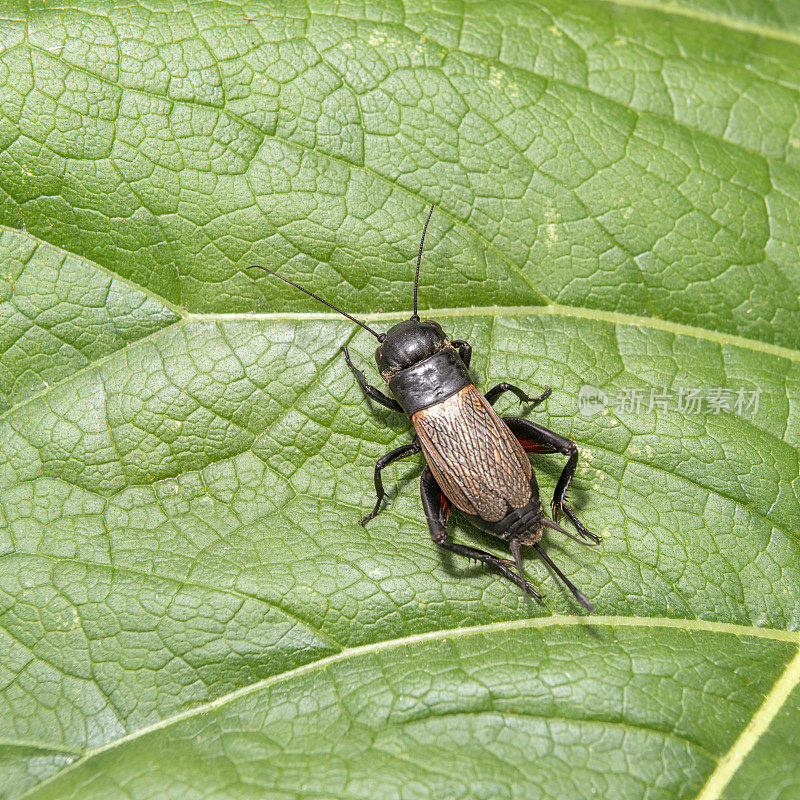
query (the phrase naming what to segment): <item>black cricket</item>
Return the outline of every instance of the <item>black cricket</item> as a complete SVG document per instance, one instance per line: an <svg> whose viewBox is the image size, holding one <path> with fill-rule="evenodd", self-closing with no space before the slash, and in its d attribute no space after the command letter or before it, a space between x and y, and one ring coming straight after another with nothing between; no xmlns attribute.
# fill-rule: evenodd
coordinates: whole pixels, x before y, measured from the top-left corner
<svg viewBox="0 0 800 800"><path fill-rule="evenodd" d="M466 341L450 340L435 320L421 320L417 312L418 283L425 235L435 206L431 207L422 232L414 285L414 312L410 318L380 333L308 290L264 267L257 266L309 295L361 326L379 341L375 356L379 372L395 398L389 397L367 381L363 373L353 365L347 347L342 347L346 362L365 394L385 407L409 416L416 432L412 442L383 455L375 464L374 481L377 498L374 509L359 521L364 525L379 513L385 495L380 472L395 461L422 451L428 464L421 475L421 500L433 541L441 547L466 558L491 565L511 581L540 600L544 597L524 576L520 546L531 545L586 609L594 611L592 604L552 561L540 544L545 527L554 530L585 546L595 546L601 539L585 527L564 499L578 462L579 454L575 442L527 419L515 416L499 417L491 406L507 391L535 407L552 393L549 387L533 398L519 387L503 381L482 395L468 375L472 349ZM453 506L460 510L475 526L509 543L514 561L448 540L446 526ZM552 497L552 521L544 514L538 485L528 457L527 453L560 453L568 457ZM557 522L560 511L571 521L582 539L566 531Z"/></svg>

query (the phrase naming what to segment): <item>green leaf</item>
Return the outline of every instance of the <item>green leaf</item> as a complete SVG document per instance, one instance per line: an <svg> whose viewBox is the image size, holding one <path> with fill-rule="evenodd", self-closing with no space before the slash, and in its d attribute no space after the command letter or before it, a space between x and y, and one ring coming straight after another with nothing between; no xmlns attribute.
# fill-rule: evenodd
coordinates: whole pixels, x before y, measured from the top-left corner
<svg viewBox="0 0 800 800"><path fill-rule="evenodd" d="M800 268L800 122L797 117L800 17L795 10L750 0L430 4L108 3L83 0L67 9L29 2L6 3L0 25L0 658L0 798L433 797L793 798L799 796L800 654ZM345 343L370 377L374 339L296 291L246 267L262 263L382 328L410 314L413 263L427 206L436 201L423 263L420 306L474 348L473 374L482 390L502 380L553 393L530 417L578 442L582 458L569 494L585 523L604 536L596 551L550 537L547 551L598 609L587 617L532 552L524 565L547 599L533 603L495 573L443 553L429 540L417 489L419 457L386 470L389 504L365 530L356 521L373 504L372 467L378 456L409 439L409 423L365 400L338 351ZM650 394L691 389L758 392L758 408L686 413L648 405ZM579 414L578 395L588 384L615 398L637 389L646 400L640 413ZM550 498L564 458L533 456L545 501ZM503 553L502 544L454 520L452 538Z"/></svg>

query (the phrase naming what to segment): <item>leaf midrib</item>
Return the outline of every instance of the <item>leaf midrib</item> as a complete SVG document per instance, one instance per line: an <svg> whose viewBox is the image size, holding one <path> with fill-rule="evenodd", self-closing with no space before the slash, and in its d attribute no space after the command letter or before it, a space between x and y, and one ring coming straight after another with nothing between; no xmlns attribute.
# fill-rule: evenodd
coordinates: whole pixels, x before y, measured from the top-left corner
<svg viewBox="0 0 800 800"><path fill-rule="evenodd" d="M676 336L685 336L749 350L754 352L800 362L800 351L744 337L653 317L648 317L559 304L544 306L475 306L455 308L429 308L422 311L438 318L541 316L563 316L668 332ZM70 382L83 373L91 371L122 352L192 321L214 322L235 321L301 322L306 321L339 321L343 318L331 312L284 312L194 313L172 308L182 317L172 323L105 355L0 413L0 422L18 409ZM368 322L402 320L410 316L410 310L368 314L361 317Z"/></svg>
<svg viewBox="0 0 800 800"><path fill-rule="evenodd" d="M717 765L711 773L695 800L717 800L733 778L741 765L758 742L786 701L795 687L800 683L800 650L799 650L773 685L772 688L728 751L717 760Z"/></svg>
<svg viewBox="0 0 800 800"><path fill-rule="evenodd" d="M650 317L555 303L547 305L503 305L429 308L420 310L421 314L445 318L473 317L566 316L614 324L648 328L737 347L800 362L800 350L790 348L758 340L676 322L658 317ZM329 312L254 312L232 313L204 313L184 312L184 319L188 321L327 321L341 320L342 316ZM360 315L362 319L369 322L403 320L411 317L411 309Z"/></svg>
<svg viewBox="0 0 800 800"><path fill-rule="evenodd" d="M496 622L460 628L436 630L349 648L293 669L282 672L166 718L99 747L88 751L61 771L18 796L17 800L22 800L72 770L103 753L190 718L211 712L241 698L294 678L326 668L334 664L368 655L434 641L441 641L510 631L556 627L578 627L657 628L712 633L795 643L798 647L798 651L768 696L772 695L780 682L792 669L800 660L800 631L788 631L770 628L759 628L727 623L667 618L610 616L585 616L577 617L554 615L549 617ZM754 721L762 709L762 704L753 716ZM751 749L757 739L749 743ZM799 673L794 683L800 681ZM734 746L741 740L741 734Z"/></svg>
<svg viewBox="0 0 800 800"><path fill-rule="evenodd" d="M706 11L692 9L674 2L663 2L655 3L650 0L599 0L606 5L615 6L623 8L631 8L673 16L680 17L746 33L771 40L784 41L800 46L800 35L751 21Z"/></svg>

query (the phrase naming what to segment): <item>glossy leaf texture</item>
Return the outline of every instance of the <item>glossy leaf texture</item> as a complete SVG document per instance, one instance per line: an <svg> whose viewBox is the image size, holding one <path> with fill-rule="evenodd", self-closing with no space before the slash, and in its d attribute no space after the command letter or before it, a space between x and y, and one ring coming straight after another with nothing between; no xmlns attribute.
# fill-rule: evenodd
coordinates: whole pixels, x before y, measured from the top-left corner
<svg viewBox="0 0 800 800"><path fill-rule="evenodd" d="M774 3L734 1L389 3L6 3L0 18L0 798L409 798L586 797L792 800L800 795L800 423L800 174L800 15ZM373 504L372 467L379 455L409 440L408 421L366 401L338 351L345 344L375 383L372 337L249 265L276 268L382 329L410 314L413 263L427 206L434 201L421 282L421 308L474 348L473 375L483 390L503 380L554 393L535 411L502 398L500 413L521 413L577 441L582 459L569 495L585 522L604 537L596 551L550 536L547 551L597 608L587 616L534 553L527 553L526 573L547 595L541 605L481 566L441 553L429 539L418 496L419 457L386 470L390 502L365 530L356 521ZM545 502L551 495L564 458L533 455ZM728 406L677 407L688 391L728 392ZM609 403L593 418L579 414L581 387L601 389ZM502 545L455 521L453 538L504 554Z"/></svg>

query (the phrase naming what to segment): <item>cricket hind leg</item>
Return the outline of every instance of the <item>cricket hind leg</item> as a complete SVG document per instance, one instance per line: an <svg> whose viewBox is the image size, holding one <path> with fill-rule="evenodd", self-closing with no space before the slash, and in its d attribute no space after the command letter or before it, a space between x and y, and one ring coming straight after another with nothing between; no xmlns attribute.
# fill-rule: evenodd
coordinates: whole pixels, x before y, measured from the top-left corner
<svg viewBox="0 0 800 800"><path fill-rule="evenodd" d="M566 491L575 472L579 456L577 447L573 441L542 426L520 417L503 417L503 420L527 452L544 453L561 453L567 456L568 460L557 482L552 501L552 510L553 520L557 521L558 513L563 512L581 535L599 544L601 538L586 528L565 500Z"/></svg>
<svg viewBox="0 0 800 800"><path fill-rule="evenodd" d="M436 544L451 552L479 562L491 565L509 580L538 599L543 599L542 594L524 578L523 574L518 574L512 568L519 564L499 557L482 550L452 542L447 538L446 527L450 514L450 504L443 495L429 467L426 467L422 475L420 484L422 504L429 528L431 537Z"/></svg>

